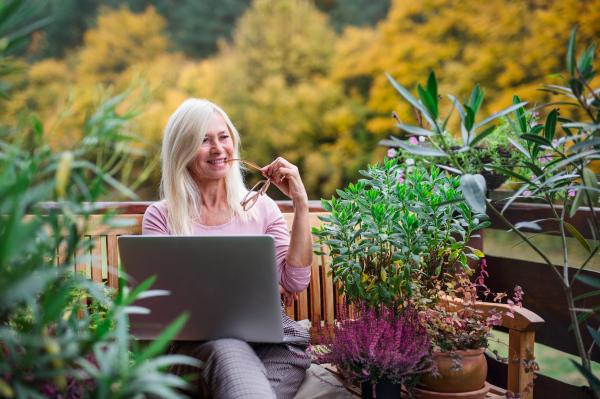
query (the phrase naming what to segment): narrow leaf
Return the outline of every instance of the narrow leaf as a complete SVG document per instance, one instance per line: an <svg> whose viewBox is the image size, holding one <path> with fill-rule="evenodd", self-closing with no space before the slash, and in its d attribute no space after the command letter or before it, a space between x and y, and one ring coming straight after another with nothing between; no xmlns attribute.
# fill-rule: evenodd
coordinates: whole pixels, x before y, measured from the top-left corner
<svg viewBox="0 0 600 399"><path fill-rule="evenodd" d="M437 150L414 145L410 145L396 138L397 137L390 136L391 139L396 142L399 146L413 154L425 156L443 157L447 157L448 154Z"/></svg>
<svg viewBox="0 0 600 399"><path fill-rule="evenodd" d="M461 176L460 185L462 191L465 198L471 207L478 213L485 213L486 206L485 193L486 189L485 184L485 180L483 180L483 187L480 180L484 177L480 175L464 174L466 175ZM482 177L480 179L476 176Z"/></svg>

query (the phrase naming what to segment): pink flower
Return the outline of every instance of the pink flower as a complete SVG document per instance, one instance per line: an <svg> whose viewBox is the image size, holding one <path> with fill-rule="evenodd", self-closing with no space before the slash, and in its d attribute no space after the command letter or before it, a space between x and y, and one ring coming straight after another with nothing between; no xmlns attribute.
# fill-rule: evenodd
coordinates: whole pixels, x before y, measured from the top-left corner
<svg viewBox="0 0 600 399"><path fill-rule="evenodd" d="M531 125L532 128L536 126L538 123L536 122L532 122Z"/></svg>
<svg viewBox="0 0 600 399"><path fill-rule="evenodd" d="M404 181L403 177L402 177L404 172L402 171L400 171L398 175L397 183L400 183Z"/></svg>
<svg viewBox="0 0 600 399"><path fill-rule="evenodd" d="M396 154L394 149L393 148L389 148L391 149L388 149L387 156L389 158L394 158Z"/></svg>
<svg viewBox="0 0 600 399"><path fill-rule="evenodd" d="M554 159L552 157L549 153L547 156L547 160L550 162Z"/></svg>
<svg viewBox="0 0 600 399"><path fill-rule="evenodd" d="M413 137L411 137L410 140L411 143L416 145L417 143L418 145L418 141L417 138Z"/></svg>
<svg viewBox="0 0 600 399"><path fill-rule="evenodd" d="M575 191L573 190L568 190L568 196L572 196L571 197L575 196ZM573 181L569 186L573 186L574 185Z"/></svg>
<svg viewBox="0 0 600 399"><path fill-rule="evenodd" d="M546 158L542 157L541 156L540 160L542 164L545 164L546 162Z"/></svg>
<svg viewBox="0 0 600 399"><path fill-rule="evenodd" d="M497 111L494 111L493 113L494 115L497 114Z"/></svg>
<svg viewBox="0 0 600 399"><path fill-rule="evenodd" d="M533 115L533 117L535 117L539 115L539 112L534 112Z"/></svg>
<svg viewBox="0 0 600 399"><path fill-rule="evenodd" d="M523 193L524 196L531 196L532 194L529 190L525 190Z"/></svg>
<svg viewBox="0 0 600 399"><path fill-rule="evenodd" d="M554 147L558 147L558 139L554 139L552 142L554 146Z"/></svg>

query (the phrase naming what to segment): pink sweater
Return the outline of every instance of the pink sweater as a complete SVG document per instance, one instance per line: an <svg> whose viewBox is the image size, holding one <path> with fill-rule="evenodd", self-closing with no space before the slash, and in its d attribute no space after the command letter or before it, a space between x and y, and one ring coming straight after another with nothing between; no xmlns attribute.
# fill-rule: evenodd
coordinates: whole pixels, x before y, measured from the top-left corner
<svg viewBox="0 0 600 399"><path fill-rule="evenodd" d="M300 292L306 289L310 281L311 267L296 268L287 264L285 260L290 241L290 237L286 222L276 203L264 194L254 207L257 211L257 218L244 223L237 217L222 225L216 226L205 226L193 221L194 235L242 235L269 234L274 237L277 263L280 284L287 290L291 292ZM165 202L157 202L148 207L144 215L142 226L142 235L172 235L167 216L168 211Z"/></svg>

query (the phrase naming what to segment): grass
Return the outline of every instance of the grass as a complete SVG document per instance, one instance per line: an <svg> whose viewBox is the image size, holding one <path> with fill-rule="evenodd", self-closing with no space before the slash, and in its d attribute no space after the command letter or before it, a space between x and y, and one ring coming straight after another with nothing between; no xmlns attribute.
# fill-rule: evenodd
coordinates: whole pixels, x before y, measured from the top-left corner
<svg viewBox="0 0 600 399"><path fill-rule="evenodd" d="M484 253L503 257L543 263L543 259L526 243L518 243L522 240L515 232L507 233L505 230L483 229L484 249ZM555 265L564 265L561 236L541 235L530 239ZM583 262L587 259L589 253L574 237L567 237L567 250L570 267L580 267ZM600 271L600 254L598 254L587 264L586 269ZM587 241L592 246L591 239Z"/></svg>
<svg viewBox="0 0 600 399"><path fill-rule="evenodd" d="M580 359L578 357L565 353L544 345L535 343L535 354L536 360L540 366L540 374L574 385L582 386L588 384L586 379L580 374L570 360L580 363ZM490 351L496 349L501 357L508 357L508 334L500 331L494 331L494 337L502 343L491 342L489 346ZM592 369L595 375L600 374L600 364L592 361Z"/></svg>

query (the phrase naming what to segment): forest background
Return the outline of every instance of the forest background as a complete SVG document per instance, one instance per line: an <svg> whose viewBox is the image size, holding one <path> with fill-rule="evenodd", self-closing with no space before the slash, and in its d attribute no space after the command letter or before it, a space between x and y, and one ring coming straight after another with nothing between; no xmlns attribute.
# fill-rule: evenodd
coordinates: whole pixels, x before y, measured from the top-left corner
<svg viewBox="0 0 600 399"><path fill-rule="evenodd" d="M143 200L157 200L160 174L157 162L162 130L172 112L188 97L204 97L220 105L229 115L241 134L245 159L263 165L281 155L300 168L310 199L330 198L337 190L358 179L360 168L383 159L387 148L377 146L378 141L400 133L390 115L394 109L403 121L413 122L412 110L402 102L384 75L386 71L411 90L426 79L431 70L436 70L441 92L455 93L462 98L477 82L487 90L483 109L489 113L510 106L514 93L532 104L549 102L549 94L536 90L542 83L557 83L547 76L566 71L564 49L573 25L578 27L578 42L588 43L600 38L600 0L464 0L459 2L438 0L48 0L41 14L54 16L55 21L36 32L23 57L15 62L28 68L9 82L12 101L0 103L0 123L8 125L35 118L43 125L47 143L57 150L78 138L89 108L108 95L129 90L141 113L128 134L140 136L153 158L131 156L126 172L134 178L149 167L153 168L151 178L136 190ZM449 99L441 100L442 113L452 108ZM268 191L273 198L282 199L276 190ZM249 174L249 185L260 177Z"/></svg>

